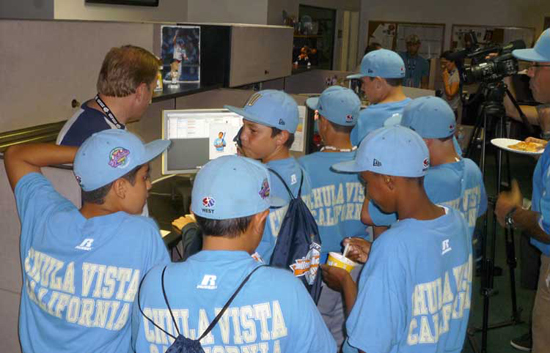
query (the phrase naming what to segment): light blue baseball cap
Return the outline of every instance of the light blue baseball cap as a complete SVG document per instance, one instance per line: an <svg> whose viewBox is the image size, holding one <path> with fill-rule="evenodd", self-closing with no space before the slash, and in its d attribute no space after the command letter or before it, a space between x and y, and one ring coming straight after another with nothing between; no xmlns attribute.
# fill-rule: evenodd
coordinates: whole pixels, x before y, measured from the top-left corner
<svg viewBox="0 0 550 353"><path fill-rule="evenodd" d="M455 132L456 126L455 115L448 103L439 97L431 96L416 98L404 108L401 121L401 125L409 128L416 132L424 139L433 139L446 138L452 136Z"/></svg>
<svg viewBox="0 0 550 353"><path fill-rule="evenodd" d="M171 141L165 140L156 140L149 143L145 144L135 135L125 130L117 129L110 129L95 133L83 142L75 157L73 169L75 176L81 187L86 192L98 189L118 179L135 168L150 161L169 147Z"/></svg>
<svg viewBox="0 0 550 353"><path fill-rule="evenodd" d="M534 48L528 49L517 49L512 52L513 56L521 60L527 61L538 62L550 62L550 29L546 29L540 36L535 44Z"/></svg>
<svg viewBox="0 0 550 353"><path fill-rule="evenodd" d="M206 218L219 220L239 218L253 215L261 212L272 206L279 207L287 203L283 200L271 195L271 178L266 166L256 161L245 157L235 156L223 156L209 162L199 171L193 184L191 209L195 215Z"/></svg>
<svg viewBox="0 0 550 353"><path fill-rule="evenodd" d="M292 97L282 91L274 90L264 90L253 94L249 99L243 108L239 108L232 106L226 105L225 108L242 116L247 120L264 125L295 133L298 125L299 115L297 103Z"/></svg>
<svg viewBox="0 0 550 353"><path fill-rule="evenodd" d="M331 86L323 91L320 97L307 98L306 105L311 109L318 110L319 114L323 116L330 121L338 125L345 126L354 126L356 123L359 116L361 102L355 92L350 89L339 86Z"/></svg>
<svg viewBox="0 0 550 353"><path fill-rule="evenodd" d="M360 73L347 76L348 79L353 79L365 77L399 78L405 78L405 67L404 62L400 55L393 51L385 49L379 49L366 54L363 58L361 64Z"/></svg>
<svg viewBox="0 0 550 353"><path fill-rule="evenodd" d="M356 154L355 160L336 164L332 166L335 170L345 172L357 172L370 171L375 173L393 176L408 177L420 177L425 175L429 167L429 153L426 144L418 134L410 129L402 126L383 127L370 133L361 143Z"/></svg>

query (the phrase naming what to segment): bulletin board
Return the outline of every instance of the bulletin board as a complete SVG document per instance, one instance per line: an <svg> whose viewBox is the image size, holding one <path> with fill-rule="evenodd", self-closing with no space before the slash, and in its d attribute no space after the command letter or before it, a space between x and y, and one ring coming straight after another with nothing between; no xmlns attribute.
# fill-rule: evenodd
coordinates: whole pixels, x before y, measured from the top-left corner
<svg viewBox="0 0 550 353"><path fill-rule="evenodd" d="M451 44L451 49L457 49L459 50L464 48L464 43L463 39L465 33L473 31L476 35L478 42L481 46L507 44L515 40L523 40L528 48L534 44L535 36L535 29L528 27L517 27L495 26L467 25L452 25Z"/></svg>
<svg viewBox="0 0 550 353"><path fill-rule="evenodd" d="M420 49L419 54L426 59L438 58L443 51L444 43L445 24L429 23L421 23L390 21L369 21L368 32L368 43L377 42L381 44L383 48L393 50L399 52L406 51L406 45L405 41L406 37L412 34L416 34L420 39L422 43Z"/></svg>

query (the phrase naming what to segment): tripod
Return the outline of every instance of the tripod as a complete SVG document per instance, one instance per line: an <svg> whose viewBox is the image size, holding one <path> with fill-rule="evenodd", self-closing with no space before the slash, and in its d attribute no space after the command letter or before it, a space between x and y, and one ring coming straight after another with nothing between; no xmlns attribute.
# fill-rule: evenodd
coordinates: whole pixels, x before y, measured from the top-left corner
<svg viewBox="0 0 550 353"><path fill-rule="evenodd" d="M494 280L497 220L494 212L488 210L483 220L481 243L482 247L482 272L481 293L483 297L483 319L481 328L468 328L468 338L473 350L477 353L479 351L474 334L481 331L482 335L481 346L481 353L487 353L487 340L488 330L495 329L517 324L521 322L521 310L517 306L517 301L515 279L515 269L517 265L514 240L513 229L504 228L507 263L509 270L509 276L511 293L512 311L510 319L506 321L489 325L489 310L490 298L498 293L498 289L494 289ZM484 101L481 105L475 127L465 155L469 158L472 153L475 141L479 139L483 131L483 140L480 161L480 168L485 180L486 148L490 140L489 136L502 137L506 136L505 121L506 114L503 102L505 93L511 98L517 109L519 107L503 82L481 84L479 93L484 97ZM501 191L502 181L502 150L498 149L495 155L497 164L497 173L496 177L497 187L497 198ZM509 154L506 152L506 161L508 185L510 185L510 167ZM488 224L489 212L492 212L492 230L489 237L488 230ZM496 204L496 196L488 200L493 209ZM524 114L520 110L520 115Z"/></svg>

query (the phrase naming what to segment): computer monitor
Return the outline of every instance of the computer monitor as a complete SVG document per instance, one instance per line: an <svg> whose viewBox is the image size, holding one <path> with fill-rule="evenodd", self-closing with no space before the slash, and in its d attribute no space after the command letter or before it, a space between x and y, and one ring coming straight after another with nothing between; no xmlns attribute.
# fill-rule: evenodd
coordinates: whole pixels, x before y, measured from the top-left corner
<svg viewBox="0 0 550 353"><path fill-rule="evenodd" d="M164 110L162 122L162 138L171 140L171 145L162 155L162 168L163 174L188 174L195 173L209 161L224 155L233 155L237 153L236 145L233 140L242 125L242 116L224 109L202 109L198 110Z"/></svg>

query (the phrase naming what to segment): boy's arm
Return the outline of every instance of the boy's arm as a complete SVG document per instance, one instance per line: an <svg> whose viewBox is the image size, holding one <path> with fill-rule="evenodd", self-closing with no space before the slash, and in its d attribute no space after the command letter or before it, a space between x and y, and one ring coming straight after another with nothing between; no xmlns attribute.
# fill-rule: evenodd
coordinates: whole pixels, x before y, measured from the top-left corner
<svg viewBox="0 0 550 353"><path fill-rule="evenodd" d="M50 165L72 163L75 157L78 147L66 146L60 146L52 144L23 144L9 147L4 154L4 160L6 171L12 190L14 190L19 180L27 174L35 172L40 173L40 168Z"/></svg>

